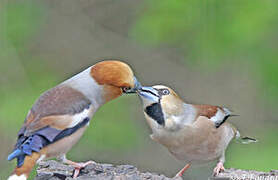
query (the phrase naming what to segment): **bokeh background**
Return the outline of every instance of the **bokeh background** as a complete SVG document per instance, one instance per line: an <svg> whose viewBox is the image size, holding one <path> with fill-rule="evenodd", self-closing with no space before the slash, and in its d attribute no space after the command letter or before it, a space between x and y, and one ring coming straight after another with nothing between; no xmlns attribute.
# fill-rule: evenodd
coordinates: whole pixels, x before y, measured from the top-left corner
<svg viewBox="0 0 278 180"><path fill-rule="evenodd" d="M265 171L278 168L278 134L277 115L278 81L278 3L274 0L233 0L143 0L41 0L0 0L0 165L0 179L6 179L16 162L7 162L6 157L11 152L16 141L16 134L24 120L28 110L41 93L95 63L105 59L121 59L131 65L140 81L145 85L164 84L174 88L185 101L192 103L202 103L228 106L240 117L228 119L241 130L242 134L257 138L259 143L247 145L232 143L226 153L226 167L250 169ZM143 171L152 171L172 176L184 165L169 154L166 149L149 138L150 131L145 122L140 102L136 96L126 95L102 107L95 115L90 126L81 140L68 154L69 158L76 161L94 160L98 162L119 164L128 163L136 166ZM185 178L193 180L207 179L216 162L200 167L193 167L186 173Z"/></svg>

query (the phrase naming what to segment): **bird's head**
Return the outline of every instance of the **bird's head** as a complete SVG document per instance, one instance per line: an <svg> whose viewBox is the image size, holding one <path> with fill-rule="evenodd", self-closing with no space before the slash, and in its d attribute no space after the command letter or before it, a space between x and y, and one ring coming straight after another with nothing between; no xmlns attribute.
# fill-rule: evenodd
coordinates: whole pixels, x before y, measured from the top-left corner
<svg viewBox="0 0 278 180"><path fill-rule="evenodd" d="M132 70L126 63L119 61L115 61L111 60L108 61L103 61L98 63L93 66L92 66L90 74L97 83L103 87L103 91L104 91L103 95L105 99L106 102L116 98L124 93L136 93L136 91L142 86L134 75Z"/></svg>
<svg viewBox="0 0 278 180"><path fill-rule="evenodd" d="M164 125L165 121L166 118L170 116L175 115L179 115L183 109L183 102L177 94L170 88L166 86L160 85L156 85L151 87L145 87L147 86L142 87L138 90L138 94L142 101L145 113L153 119L157 121L159 125Z"/></svg>

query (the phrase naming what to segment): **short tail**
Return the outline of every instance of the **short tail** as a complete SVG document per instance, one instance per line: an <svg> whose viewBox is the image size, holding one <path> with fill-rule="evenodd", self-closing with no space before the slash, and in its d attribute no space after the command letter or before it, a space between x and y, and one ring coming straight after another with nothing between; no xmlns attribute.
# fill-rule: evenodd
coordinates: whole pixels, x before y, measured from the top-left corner
<svg viewBox="0 0 278 180"><path fill-rule="evenodd" d="M14 150L8 157L7 160L10 161L14 159L15 158L17 158L23 155L25 155L25 154L22 150L18 149Z"/></svg>
<svg viewBox="0 0 278 180"><path fill-rule="evenodd" d="M242 144L246 144L253 143L257 142L259 140L253 139L255 138L245 137L241 137L240 133L238 132L240 131L236 131L236 136L235 134L236 141Z"/></svg>
<svg viewBox="0 0 278 180"><path fill-rule="evenodd" d="M27 180L28 177L30 173L35 165L37 161L40 157L40 154L36 152L34 152L29 156L25 156L24 162L20 167L16 167L13 172L8 179L9 180ZM17 157L18 153L19 153L18 151L14 151L11 155L9 155L8 159L12 159L16 157Z"/></svg>

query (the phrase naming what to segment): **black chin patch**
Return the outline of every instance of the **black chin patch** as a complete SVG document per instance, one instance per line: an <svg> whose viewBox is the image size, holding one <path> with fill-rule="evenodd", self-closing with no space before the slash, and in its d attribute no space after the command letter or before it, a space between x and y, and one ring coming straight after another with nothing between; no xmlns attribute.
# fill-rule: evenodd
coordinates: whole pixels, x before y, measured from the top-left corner
<svg viewBox="0 0 278 180"><path fill-rule="evenodd" d="M159 103L155 103L145 108L145 112L153 119L158 123L158 124L163 125L165 124L164 117L161 106Z"/></svg>

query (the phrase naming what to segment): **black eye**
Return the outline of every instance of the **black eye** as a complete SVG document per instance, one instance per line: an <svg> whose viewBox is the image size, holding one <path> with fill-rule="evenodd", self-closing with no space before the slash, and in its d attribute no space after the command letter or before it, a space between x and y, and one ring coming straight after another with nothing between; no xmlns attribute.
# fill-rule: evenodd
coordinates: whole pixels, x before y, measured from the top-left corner
<svg viewBox="0 0 278 180"><path fill-rule="evenodd" d="M161 91L163 95L167 95L171 93L170 92L168 89L162 89Z"/></svg>
<svg viewBox="0 0 278 180"><path fill-rule="evenodd" d="M122 88L123 92L126 92L132 88L130 87L124 87Z"/></svg>

